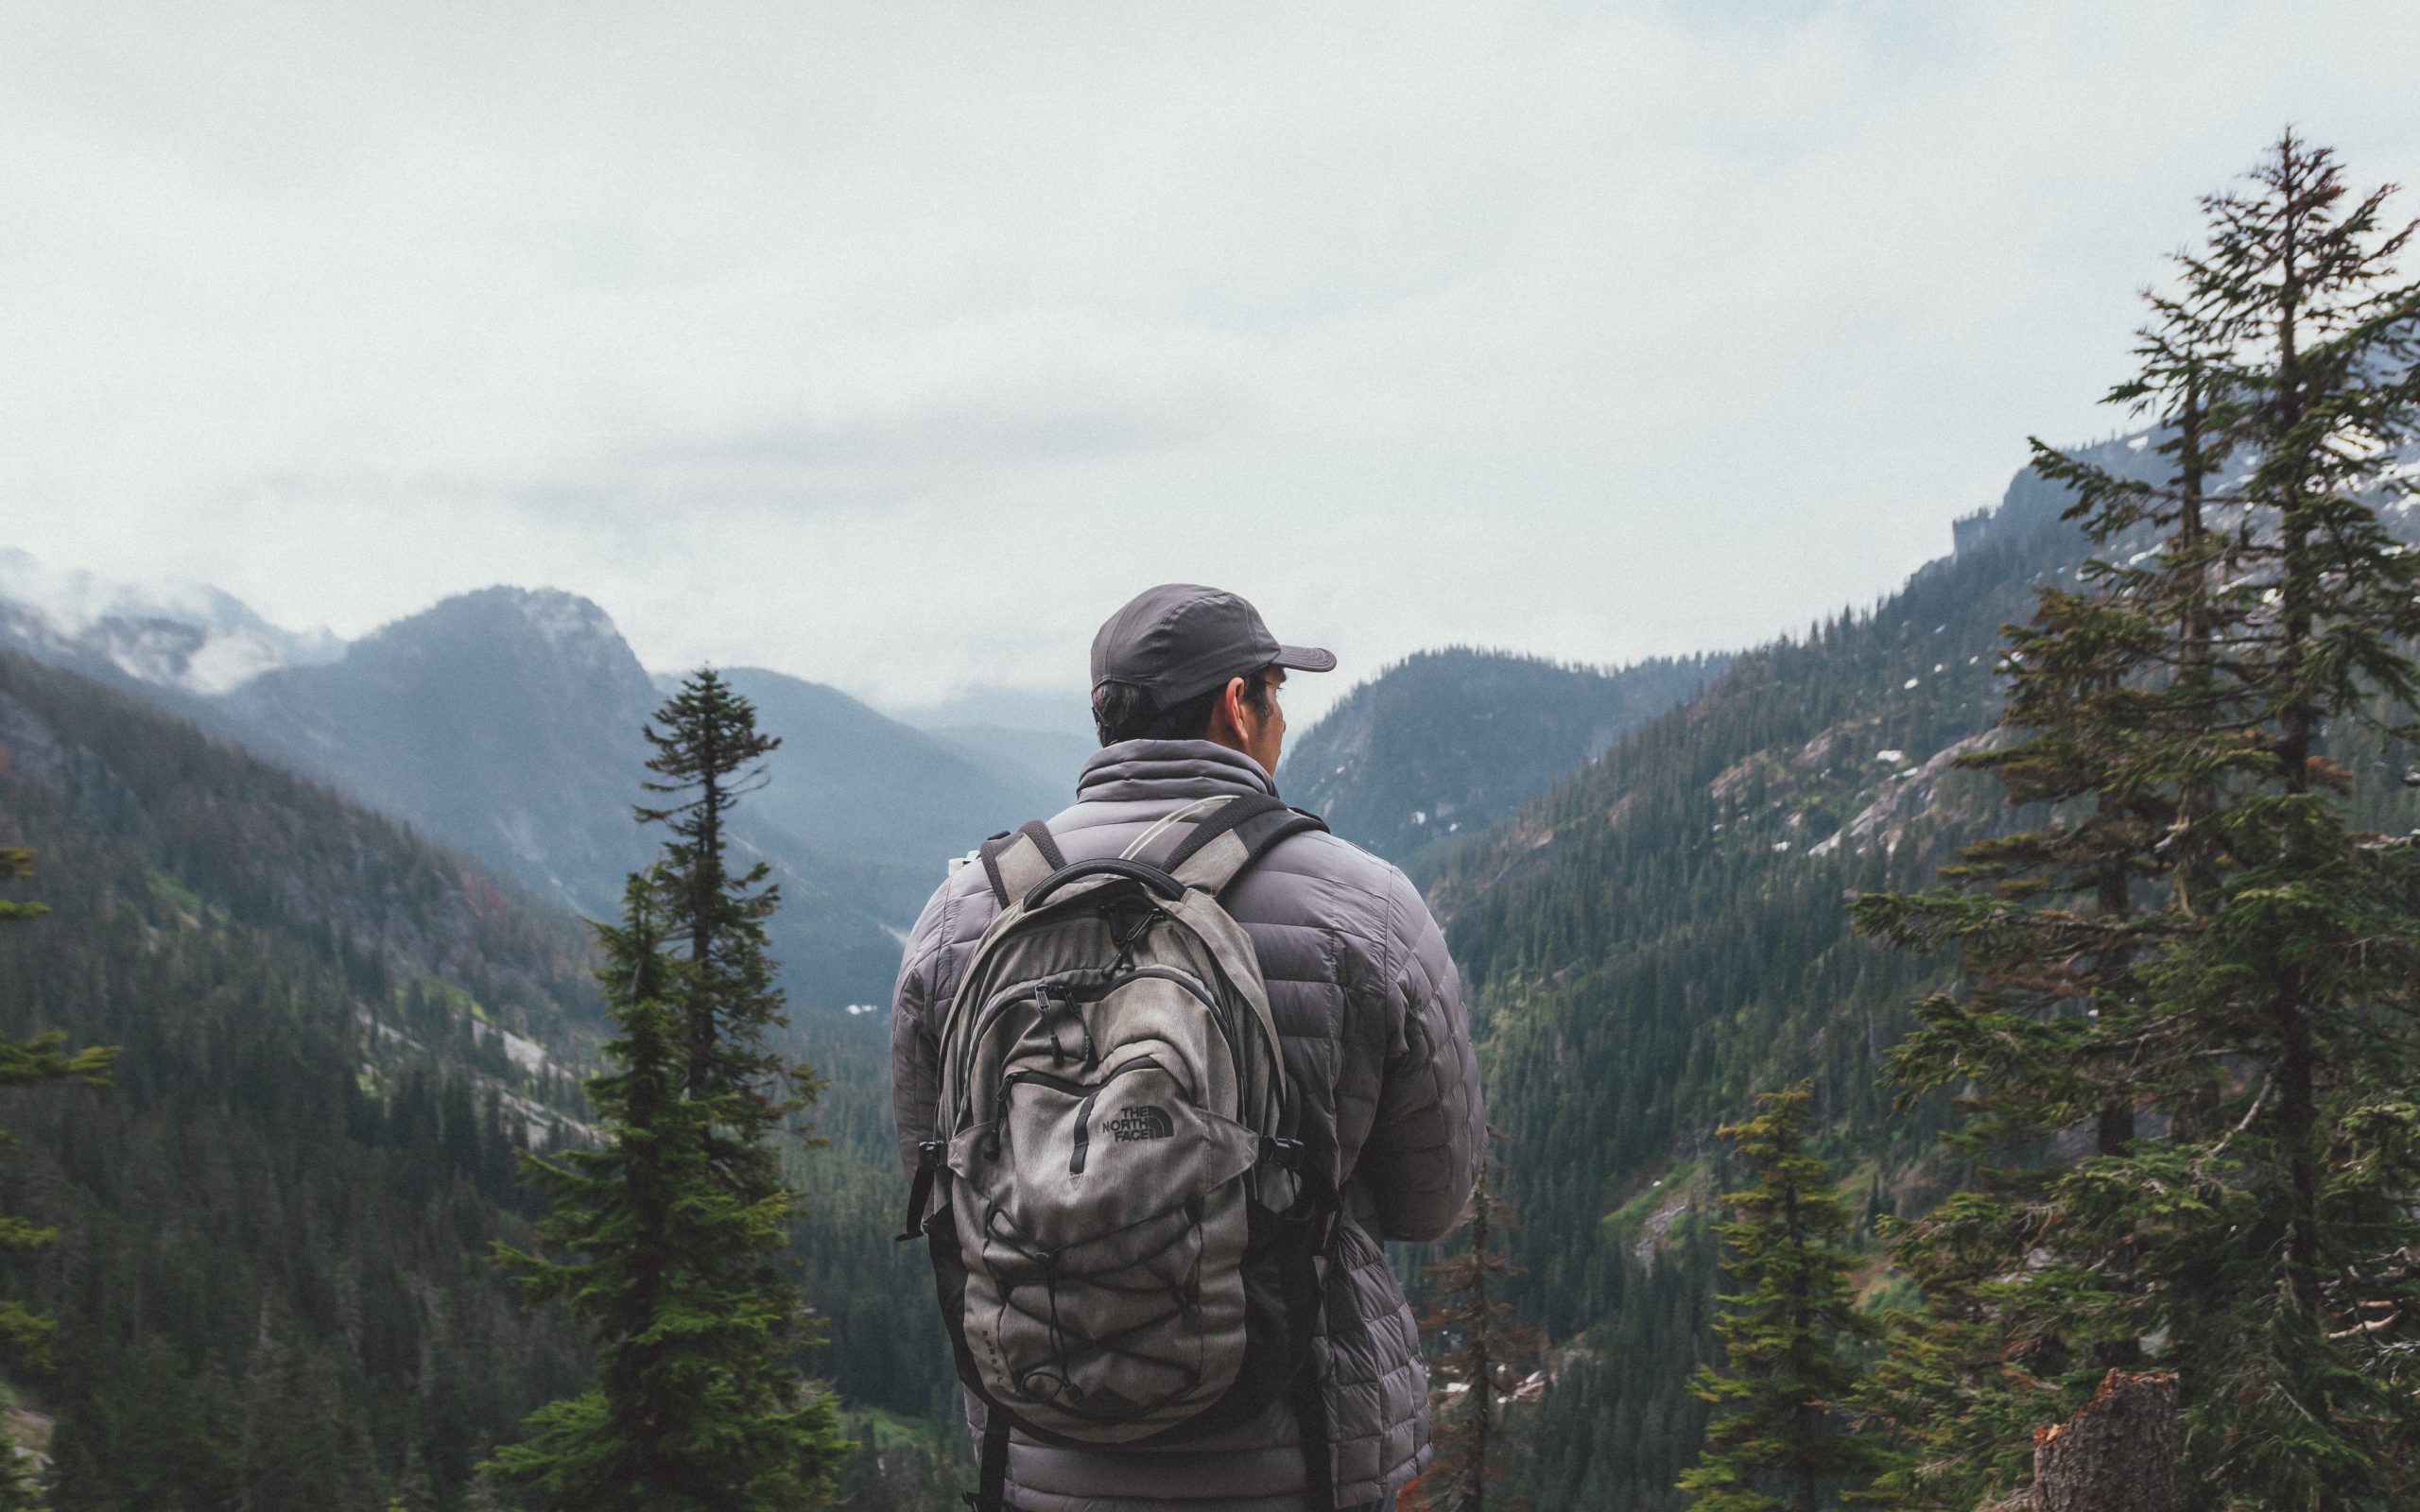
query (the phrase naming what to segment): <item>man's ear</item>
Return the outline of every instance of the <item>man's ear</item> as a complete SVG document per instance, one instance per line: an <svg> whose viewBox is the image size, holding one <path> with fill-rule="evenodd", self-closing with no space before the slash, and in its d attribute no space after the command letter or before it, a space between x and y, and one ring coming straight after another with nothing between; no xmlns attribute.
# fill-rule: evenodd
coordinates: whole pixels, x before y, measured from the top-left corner
<svg viewBox="0 0 2420 1512"><path fill-rule="evenodd" d="M1211 739L1241 749L1244 679L1236 678L1230 679L1213 707L1210 732Z"/></svg>

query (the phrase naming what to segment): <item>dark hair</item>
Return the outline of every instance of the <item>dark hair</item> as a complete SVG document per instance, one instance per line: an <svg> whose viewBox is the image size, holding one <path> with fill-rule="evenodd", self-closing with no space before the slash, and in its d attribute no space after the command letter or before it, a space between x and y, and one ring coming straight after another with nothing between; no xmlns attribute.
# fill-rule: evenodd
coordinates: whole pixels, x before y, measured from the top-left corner
<svg viewBox="0 0 2420 1512"><path fill-rule="evenodd" d="M1225 683L1163 710L1157 709L1149 692L1121 682L1107 682L1094 689L1093 708L1097 732L1103 747L1135 739L1180 740L1206 738L1212 715L1224 693ZM1267 713L1271 693L1267 679L1268 667L1246 674L1245 703L1256 713Z"/></svg>

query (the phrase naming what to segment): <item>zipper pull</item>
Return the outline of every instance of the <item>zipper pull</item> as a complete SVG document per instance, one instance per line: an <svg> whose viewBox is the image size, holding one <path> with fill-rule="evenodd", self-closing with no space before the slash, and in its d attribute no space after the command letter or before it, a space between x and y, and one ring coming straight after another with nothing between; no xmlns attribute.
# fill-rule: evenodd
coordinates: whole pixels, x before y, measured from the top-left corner
<svg viewBox="0 0 2420 1512"><path fill-rule="evenodd" d="M1051 1022L1053 1000L1051 989L1047 984L1037 983L1034 989L1033 1000L1037 1023L1048 1024L1053 1068L1063 1065L1069 1057L1061 1041L1058 1025Z"/></svg>

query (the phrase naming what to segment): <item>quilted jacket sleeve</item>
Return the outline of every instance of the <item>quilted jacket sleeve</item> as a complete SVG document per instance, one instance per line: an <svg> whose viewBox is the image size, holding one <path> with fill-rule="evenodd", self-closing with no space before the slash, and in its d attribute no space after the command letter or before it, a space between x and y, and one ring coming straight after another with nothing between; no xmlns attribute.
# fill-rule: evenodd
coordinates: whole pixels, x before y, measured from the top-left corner
<svg viewBox="0 0 2420 1512"><path fill-rule="evenodd" d="M1442 931L1410 883L1396 872L1389 897L1384 977L1391 1013L1400 1029L1389 1049L1374 1122L1356 1173L1375 1201L1375 1229L1382 1239L1420 1242L1441 1238L1461 1221L1486 1153L1485 1117L1464 1004Z"/></svg>
<svg viewBox="0 0 2420 1512"><path fill-rule="evenodd" d="M933 1015L942 970L949 887L944 884L928 902L909 936L895 988L891 1022L891 1051L895 1132L903 1163L912 1170L917 1165L919 1143L930 1136L939 1094L937 1025Z"/></svg>

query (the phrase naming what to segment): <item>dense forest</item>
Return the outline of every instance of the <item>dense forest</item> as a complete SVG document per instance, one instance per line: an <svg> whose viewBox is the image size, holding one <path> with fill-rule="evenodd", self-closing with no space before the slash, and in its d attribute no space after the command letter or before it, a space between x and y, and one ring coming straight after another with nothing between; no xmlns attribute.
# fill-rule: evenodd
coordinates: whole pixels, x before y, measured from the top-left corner
<svg viewBox="0 0 2420 1512"><path fill-rule="evenodd" d="M18 1144L0 1164L0 1210L59 1228L60 1239L11 1264L10 1293L56 1315L55 1373L10 1383L54 1464L59 1508L140 1508L166 1503L382 1509L398 1493L434 1507L460 1506L476 1460L539 1400L582 1376L586 1349L553 1318L520 1309L482 1259L490 1239L525 1233L531 1206L515 1169L517 1148L579 1133L579 1091L558 1067L596 1013L577 928L389 824L79 678L0 655L0 835L38 853L38 870L10 890L49 909L0 936L0 1033L16 1041L57 1030L73 1044L122 1046L106 1091L48 1087L13 1098L6 1121Z"/></svg>

